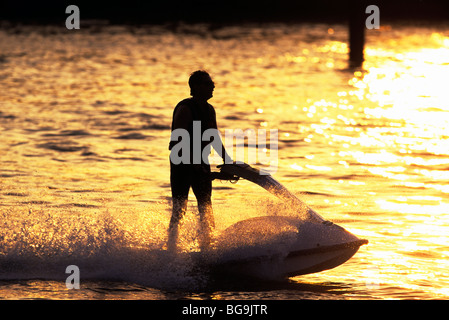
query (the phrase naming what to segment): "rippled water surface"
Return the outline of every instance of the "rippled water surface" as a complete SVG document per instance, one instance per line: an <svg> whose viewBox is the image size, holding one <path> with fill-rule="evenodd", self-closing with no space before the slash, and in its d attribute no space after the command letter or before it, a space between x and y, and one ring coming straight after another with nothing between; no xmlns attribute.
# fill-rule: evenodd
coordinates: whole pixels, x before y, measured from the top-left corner
<svg viewBox="0 0 449 320"><path fill-rule="evenodd" d="M206 25L182 26L175 32L159 27L100 27L70 31L53 27L19 27L0 30L0 298L176 299L180 298L219 299L449 299L449 199L448 169L449 165L449 93L446 79L449 72L449 26L422 27L386 24L379 30L367 31L366 61L362 70L347 69L347 28L343 25L303 24L290 25L241 26L211 29ZM170 212L168 146L172 111L177 102L189 96L188 75L196 69L207 69L213 77L216 87L211 103L215 106L220 129L279 129L277 172L275 177L323 216L370 242L344 265L321 273L292 278L289 282L240 285L210 286L197 274L191 274L187 261L174 261L152 254L140 255L122 248L163 248ZM262 189L245 181L234 184L214 182L213 202L218 233L234 222L257 215L278 214L281 207L273 197ZM182 225L182 247L195 250L195 200L191 194L190 210ZM86 267L82 271L82 290L68 290L65 286L65 267L82 259Z"/></svg>

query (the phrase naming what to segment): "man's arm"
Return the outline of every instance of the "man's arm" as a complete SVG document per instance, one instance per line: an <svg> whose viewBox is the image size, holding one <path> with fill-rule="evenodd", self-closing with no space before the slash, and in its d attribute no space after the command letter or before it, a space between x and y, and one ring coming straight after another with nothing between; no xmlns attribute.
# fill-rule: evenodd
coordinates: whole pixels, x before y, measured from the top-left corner
<svg viewBox="0 0 449 320"><path fill-rule="evenodd" d="M217 135L219 146L217 146L218 149L222 149L221 150L217 150L215 147L215 144L213 145L216 150L221 156L225 164L233 163L233 161L226 151L220 135ZM216 114L214 109L212 107L212 124L213 128L217 130L218 133L218 128L216 118Z"/></svg>

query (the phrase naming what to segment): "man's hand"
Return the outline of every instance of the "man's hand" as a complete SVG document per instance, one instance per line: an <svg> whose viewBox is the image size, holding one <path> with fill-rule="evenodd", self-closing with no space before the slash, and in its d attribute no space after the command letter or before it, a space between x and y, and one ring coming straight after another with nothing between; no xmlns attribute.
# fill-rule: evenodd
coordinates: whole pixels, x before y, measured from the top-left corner
<svg viewBox="0 0 449 320"><path fill-rule="evenodd" d="M232 174L221 172L212 172L211 175L211 180L219 179L220 180L228 180L235 183L236 182L239 180L239 177Z"/></svg>

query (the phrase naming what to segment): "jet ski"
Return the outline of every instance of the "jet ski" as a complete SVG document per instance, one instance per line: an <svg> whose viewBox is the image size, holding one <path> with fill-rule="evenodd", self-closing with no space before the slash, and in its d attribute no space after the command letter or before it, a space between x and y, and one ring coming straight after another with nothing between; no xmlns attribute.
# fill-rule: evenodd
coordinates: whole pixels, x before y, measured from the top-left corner
<svg viewBox="0 0 449 320"><path fill-rule="evenodd" d="M358 250L360 246L367 244L369 240L361 239L347 231L342 227L324 219L317 213L287 189L267 172L259 170L244 163L234 163L219 166L220 171L213 173L212 179L230 180L235 182L242 178L252 182L262 187L279 198L285 203L299 212L298 216L287 216L280 215L258 217L240 221L224 230L216 240L214 252L213 270L222 275L234 275L267 279L278 279L319 272L337 267L351 258Z"/></svg>

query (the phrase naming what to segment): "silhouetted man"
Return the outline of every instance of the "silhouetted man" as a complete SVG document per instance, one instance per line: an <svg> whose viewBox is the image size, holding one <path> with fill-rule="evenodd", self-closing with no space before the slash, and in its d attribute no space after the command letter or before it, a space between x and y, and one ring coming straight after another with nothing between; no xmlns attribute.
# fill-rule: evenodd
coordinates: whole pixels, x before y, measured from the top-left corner
<svg viewBox="0 0 449 320"><path fill-rule="evenodd" d="M211 241L211 233L214 227L214 221L211 198L212 188L210 164L207 158L210 152L210 142L202 139L204 132L209 129L214 129L218 133L215 110L207 101L213 97L214 83L207 72L199 70L192 73L189 79L189 83L192 98L185 99L178 103L173 112L172 133L170 144L170 178L173 204L171 220L169 225L167 249L171 251L176 251L178 235L178 223L185 213L187 208L188 194L191 186L198 203L200 229L198 238L201 250L209 248ZM232 162L231 158L227 155L220 138L216 137L214 148L226 163ZM188 133L188 139L182 139L178 141L173 141L180 137L176 133Z"/></svg>

